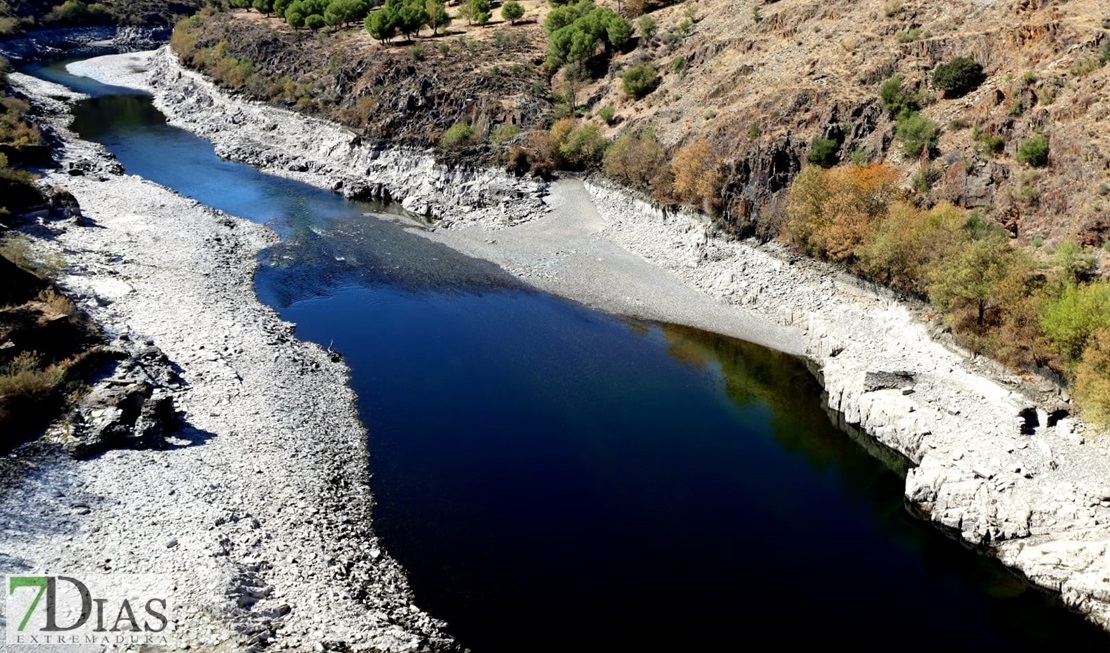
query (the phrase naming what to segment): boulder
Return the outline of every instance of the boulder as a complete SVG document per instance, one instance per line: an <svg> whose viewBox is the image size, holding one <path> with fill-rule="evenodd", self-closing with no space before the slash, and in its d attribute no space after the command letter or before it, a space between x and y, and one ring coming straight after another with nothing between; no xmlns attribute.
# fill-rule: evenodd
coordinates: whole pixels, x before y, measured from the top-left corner
<svg viewBox="0 0 1110 653"><path fill-rule="evenodd" d="M892 389L902 389L912 387L915 382L915 377L913 373L904 371L895 371L891 372L883 371L870 371L865 373L864 386L864 392L874 392L879 390Z"/></svg>

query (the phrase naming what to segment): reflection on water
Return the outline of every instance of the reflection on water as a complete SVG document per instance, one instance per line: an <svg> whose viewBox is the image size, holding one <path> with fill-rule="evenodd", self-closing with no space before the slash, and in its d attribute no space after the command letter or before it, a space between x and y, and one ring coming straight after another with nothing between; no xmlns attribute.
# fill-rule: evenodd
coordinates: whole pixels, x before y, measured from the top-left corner
<svg viewBox="0 0 1110 653"><path fill-rule="evenodd" d="M620 320L527 288L495 266L460 255L395 224L365 215L389 208L348 202L333 194L218 159L209 143L169 126L144 96L120 96L82 81L98 97L76 106L78 133L105 144L128 169L211 206L276 227L284 240L264 253L256 284L261 298L298 326L298 336L341 350L350 366L363 420L370 430L376 527L391 553L408 569L419 605L450 623L451 631L475 651L688 650L815 643L971 650L1105 649L1108 639L1074 615L904 511L899 458L882 463L833 426L820 403L820 388L798 359L738 341L682 327ZM65 71L45 71L62 81Z"/></svg>

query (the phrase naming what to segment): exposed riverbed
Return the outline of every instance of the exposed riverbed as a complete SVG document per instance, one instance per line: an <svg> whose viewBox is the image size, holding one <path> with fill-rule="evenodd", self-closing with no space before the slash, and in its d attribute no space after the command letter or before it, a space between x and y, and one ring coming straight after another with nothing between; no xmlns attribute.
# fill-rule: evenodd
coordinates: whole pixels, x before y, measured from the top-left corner
<svg viewBox="0 0 1110 653"><path fill-rule="evenodd" d="M796 358L684 327L620 320L539 293L497 268L426 240L417 222L364 215L384 208L345 203L334 195L217 159L207 143L165 125L143 98L133 97L80 104L75 130L105 143L129 170L219 208L272 226L284 239L264 253L256 284L262 298L299 326L298 335L345 352L371 441L377 527L388 549L407 569L421 606L448 620L452 631L477 650L564 650L580 642L617 641L628 645L695 644L702 636L773 631L781 642L816 627L844 641L918 633L922 612L944 620L945 629L914 635L923 645L959 641L975 646L1020 648L1069 641L1074 648L1106 645L1101 635L1001 571L903 512L900 477L831 425L819 402L820 390ZM570 248L557 266L535 266L519 255L515 272L535 283L565 277L568 268L606 270L602 260L622 251L596 242ZM591 219L578 196L562 192L551 203L570 236ZM510 244L513 236L501 231L500 242L438 238L464 249ZM653 311L650 284L625 295L625 303ZM173 165L166 166L167 143L173 143Z"/></svg>

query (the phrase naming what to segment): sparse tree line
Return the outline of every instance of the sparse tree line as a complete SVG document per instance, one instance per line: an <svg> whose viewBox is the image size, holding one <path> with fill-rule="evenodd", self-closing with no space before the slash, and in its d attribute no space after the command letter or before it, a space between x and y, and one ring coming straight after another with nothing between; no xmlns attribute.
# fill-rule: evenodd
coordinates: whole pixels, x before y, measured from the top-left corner
<svg viewBox="0 0 1110 653"><path fill-rule="evenodd" d="M268 16L274 15L296 29L305 28L315 30L325 27L344 27L361 23L372 37L385 44L399 35L410 40L426 27L436 36L450 25L454 18L449 14L444 0L381 0L231 0L234 8L252 8ZM492 19L491 0L464 0L458 7L458 17L466 20L468 25L485 25ZM503 19L513 25L525 15L524 7L516 0L506 0L499 9Z"/></svg>

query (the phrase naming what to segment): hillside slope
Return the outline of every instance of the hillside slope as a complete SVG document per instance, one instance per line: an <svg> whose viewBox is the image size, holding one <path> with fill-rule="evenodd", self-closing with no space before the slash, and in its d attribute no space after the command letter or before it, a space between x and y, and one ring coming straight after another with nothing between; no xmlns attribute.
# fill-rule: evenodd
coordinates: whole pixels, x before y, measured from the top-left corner
<svg viewBox="0 0 1110 653"><path fill-rule="evenodd" d="M687 16L698 18L689 37L670 46L662 42L626 57L628 64L651 59L665 72L659 89L636 104L620 98L616 83L603 84L599 90L634 125L651 125L664 143L679 143L704 134L731 171L724 190L725 216L736 225L768 215L763 209L804 161L814 136L843 139L839 152L842 161L858 148L862 156L895 164L910 176L920 166L916 158L907 158L894 141L895 120L882 109L878 94L883 81L897 74L906 86L935 100L921 111L940 125L934 186L928 197L991 210L990 215L1022 237L1078 237L1091 245L1102 245L1107 235L1110 194L1110 69L1100 59L1110 42L1110 8L1096 0L987 2L968 0L940 3L905 0L784 0L770 4L696 0L655 13L661 29L677 24ZM944 100L928 80L937 65L964 55L983 65L986 81L963 98ZM1021 142L1035 134L1046 134L1052 143L1048 168L1036 172L1014 159ZM1002 138L1001 152L988 152L974 137L976 130Z"/></svg>
<svg viewBox="0 0 1110 653"><path fill-rule="evenodd" d="M774 235L785 189L806 160L816 136L836 142L832 161L883 160L897 165L924 204L945 200L981 210L1025 241L1075 240L1100 247L1110 238L1110 46L1110 11L1097 0L988 2L959 0L938 5L920 0L781 0L774 3L691 0L648 13L656 27L651 38L638 34L620 53L600 54L588 63L594 79L579 85L575 97L587 116L614 110L604 135L649 128L668 151L700 139L709 143L708 155L723 171L718 208L725 223L738 233ZM545 128L555 117L566 74L543 67L546 38L541 26L548 4L527 1L525 24L493 23L485 27L467 26L458 18L445 35L432 38L426 29L412 43L378 44L363 29L295 31L279 20L244 11L219 13L192 22L174 43L188 63L212 73L227 86L256 97L336 119L378 140L434 146L448 127L461 121L476 124L482 141L497 124L510 123L526 130ZM896 120L879 99L881 85L895 75L938 130L931 157L908 156L895 138ZM931 81L937 65L966 56L983 66L983 83L962 97L949 100ZM637 64L651 65L661 73L658 87L640 99L630 98L621 88L621 72ZM1040 134L1049 140L1048 164L1035 168L1016 159L1021 143ZM498 150L487 143L470 151L488 161Z"/></svg>

